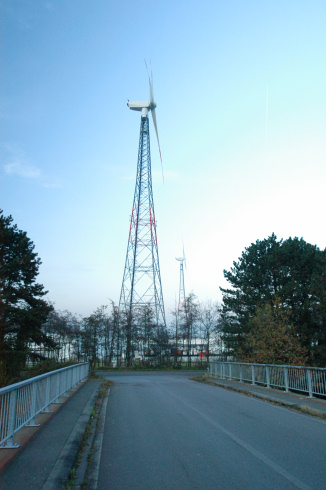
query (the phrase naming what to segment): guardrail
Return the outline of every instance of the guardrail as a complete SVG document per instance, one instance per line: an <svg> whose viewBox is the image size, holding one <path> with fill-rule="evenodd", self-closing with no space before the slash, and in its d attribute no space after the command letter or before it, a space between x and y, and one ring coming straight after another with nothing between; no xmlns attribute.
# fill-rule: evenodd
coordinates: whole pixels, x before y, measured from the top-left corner
<svg viewBox="0 0 326 490"><path fill-rule="evenodd" d="M0 448L15 448L20 446L14 443L14 434L24 426L37 426L35 419L36 415L42 412L50 412L49 405L53 403L60 403L59 398L65 394L72 388L88 376L89 368L89 363L81 363L44 374L0 389Z"/></svg>
<svg viewBox="0 0 326 490"><path fill-rule="evenodd" d="M248 382L254 385L262 385L270 389L275 388L283 389L287 392L292 391L307 393L311 399L315 395L321 395L326 396L326 368L296 366L248 363L232 362L216 362L212 361L209 368L210 375L219 377L222 379L231 379L243 382Z"/></svg>

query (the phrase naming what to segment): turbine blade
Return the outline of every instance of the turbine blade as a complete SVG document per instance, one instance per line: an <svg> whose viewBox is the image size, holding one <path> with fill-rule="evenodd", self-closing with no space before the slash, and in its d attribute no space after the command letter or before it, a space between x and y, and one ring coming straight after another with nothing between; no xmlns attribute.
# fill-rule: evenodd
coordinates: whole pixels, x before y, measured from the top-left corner
<svg viewBox="0 0 326 490"><path fill-rule="evenodd" d="M158 143L160 158L161 162L161 166L163 183L164 183L164 178L163 167L161 151L160 146L158 133L157 126L156 115L155 111L156 105L154 101L153 86L153 79L152 66L151 69L151 76L149 73L148 66L146 60L144 60L149 80L150 90L150 98L149 109L151 110L153 121L154 126Z"/></svg>
<svg viewBox="0 0 326 490"><path fill-rule="evenodd" d="M151 99L150 99L153 104L155 104L154 99L153 83L153 75L151 62L150 60L151 74Z"/></svg>
<svg viewBox="0 0 326 490"><path fill-rule="evenodd" d="M150 103L153 104L154 104L154 100L153 91L152 83L149 72L146 60L144 60L148 76L150 89ZM151 72L152 78L153 81L153 76Z"/></svg>
<svg viewBox="0 0 326 490"><path fill-rule="evenodd" d="M186 260L184 248L184 242L183 245L183 260L185 265L185 269L187 269L186 262Z"/></svg>
<svg viewBox="0 0 326 490"><path fill-rule="evenodd" d="M161 153L159 139L157 127L155 108L151 109L151 110L153 121L154 126L157 138L159 151L161 163L162 174L163 182L164 184L164 179L163 166Z"/></svg>

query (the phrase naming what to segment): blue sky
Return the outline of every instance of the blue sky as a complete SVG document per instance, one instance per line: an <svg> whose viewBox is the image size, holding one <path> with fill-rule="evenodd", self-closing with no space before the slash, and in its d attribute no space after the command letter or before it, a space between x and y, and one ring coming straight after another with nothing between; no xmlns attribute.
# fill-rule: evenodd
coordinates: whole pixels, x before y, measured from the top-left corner
<svg viewBox="0 0 326 490"><path fill-rule="evenodd" d="M119 300L135 181L140 120L139 114L128 109L127 100L148 100L149 90L144 58L152 62L157 119L165 177L163 185L154 127L150 125L154 197L163 292L167 317L174 306L179 284L179 265L174 256L181 256L183 243L187 260L186 293L193 291L202 300L221 300L219 286L226 286L223 274L251 243L275 233L279 239L297 236L324 249L326 245L325 218L326 130L326 1L318 0L140 1L69 0L61 1L5 0L0 3L1 25L1 65L0 206L33 241L42 262L39 279L49 291L48 298L60 309L87 316L100 305Z"/></svg>

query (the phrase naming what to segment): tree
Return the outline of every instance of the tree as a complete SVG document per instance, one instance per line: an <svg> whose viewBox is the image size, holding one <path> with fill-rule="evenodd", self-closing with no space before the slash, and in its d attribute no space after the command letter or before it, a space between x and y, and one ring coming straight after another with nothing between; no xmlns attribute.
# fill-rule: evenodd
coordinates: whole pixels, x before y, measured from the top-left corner
<svg viewBox="0 0 326 490"><path fill-rule="evenodd" d="M206 350L207 360L209 363L209 359L211 344L212 336L216 335L220 332L219 318L220 316L219 311L219 307L217 303L212 303L211 301L207 301L199 306L199 321L202 328L203 336L205 340L206 344Z"/></svg>
<svg viewBox="0 0 326 490"><path fill-rule="evenodd" d="M73 314L69 310L59 311L54 309L49 314L45 323L42 327L42 331L46 334L47 338L51 338L56 347L48 349L47 346L42 346L45 357L55 358L57 362L75 361L79 362L82 358L81 348L82 328L82 319Z"/></svg>
<svg viewBox="0 0 326 490"><path fill-rule="evenodd" d="M107 327L108 319L106 312L107 305L103 305L98 308L88 317L84 319L84 325L82 341L82 349L88 358L90 363L91 369L94 369L96 365L99 360L101 354L102 358L101 346L103 345L103 340L105 335L105 331Z"/></svg>
<svg viewBox="0 0 326 490"><path fill-rule="evenodd" d="M113 364L115 355L117 367L121 365L121 333L119 327L119 313L118 308L112 300L111 302L111 312L108 311L108 305L103 305L95 310L91 315L83 320L83 328L80 333L81 345L81 354L84 354L93 367L100 361L105 365L109 366Z"/></svg>
<svg viewBox="0 0 326 490"><path fill-rule="evenodd" d="M291 317L298 333L302 345L308 350L309 356L309 363L322 366L326 365L326 249L322 251L316 246L307 243L302 239L294 238L290 238L282 243L282 256L281 254L283 279L282 284L282 299L283 305L291 311Z"/></svg>
<svg viewBox="0 0 326 490"><path fill-rule="evenodd" d="M132 366L132 361L133 353L135 349L135 341L138 337L138 333L137 329L136 318L137 314L133 313L131 309L127 309L119 312L119 318L121 337L119 341L121 354L120 357L120 364L122 360L122 351L123 345L125 348L125 362L127 366Z"/></svg>
<svg viewBox="0 0 326 490"><path fill-rule="evenodd" d="M138 338L145 348L146 350L150 351L151 347L153 347L153 342L157 327L156 323L154 310L152 306L148 304L148 305L145 304L140 307L137 313Z"/></svg>
<svg viewBox="0 0 326 490"><path fill-rule="evenodd" d="M180 311L180 330L182 334L183 339L186 343L188 354L188 367L191 367L191 361L192 341L195 336L196 338L196 329L198 321L199 311L199 306L197 298L194 293L190 293L185 300L185 308Z"/></svg>
<svg viewBox="0 0 326 490"><path fill-rule="evenodd" d="M263 306L258 308L255 315L249 322L250 330L244 341L243 346L238 353L238 360L249 362L270 364L305 365L307 358L307 351L301 344L297 333L291 323L290 313L281 306L278 301L273 307L269 303Z"/></svg>
<svg viewBox="0 0 326 490"><path fill-rule="evenodd" d="M52 308L43 298L47 293L42 285L36 282L41 262L34 250L34 244L27 236L26 232L22 231L14 224L11 216L5 217L0 209L0 357L0 382L4 382L8 378L17 376L25 366L30 344L51 344L51 342L42 331L42 326Z"/></svg>
<svg viewBox="0 0 326 490"><path fill-rule="evenodd" d="M176 305L176 307L172 310L171 309L171 314L173 319L170 326L170 337L173 344L172 351L172 352L174 359L174 364L177 368L177 366L181 366L181 357L179 361L179 356L181 356L180 342L181 336L180 337L179 318L179 310Z"/></svg>
<svg viewBox="0 0 326 490"><path fill-rule="evenodd" d="M118 308L112 300L111 305L112 311L107 325L106 334L108 338L109 350L109 354L107 362L110 366L113 360L114 350L116 350L117 360L117 364L118 366L119 344L119 339L120 335L119 326L119 312Z"/></svg>
<svg viewBox="0 0 326 490"><path fill-rule="evenodd" d="M223 294L223 303L221 313L224 334L223 339L231 355L237 355L239 349L243 347L245 339L251 328L250 320L255 316L257 309L267 304L273 305L278 297L284 309L289 312L292 322L296 329L301 345L307 349L310 364L323 365L326 361L326 250L322 251L316 246L307 243L302 239L297 238L278 241L274 234L262 241L258 240L245 249L238 261L234 263L230 271L224 271L224 275L233 289L220 288Z"/></svg>

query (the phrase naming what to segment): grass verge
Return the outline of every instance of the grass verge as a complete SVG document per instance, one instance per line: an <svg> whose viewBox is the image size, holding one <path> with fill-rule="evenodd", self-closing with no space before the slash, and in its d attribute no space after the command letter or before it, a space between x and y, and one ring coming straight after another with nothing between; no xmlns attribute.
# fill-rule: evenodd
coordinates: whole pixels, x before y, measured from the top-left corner
<svg viewBox="0 0 326 490"><path fill-rule="evenodd" d="M88 422L81 441L79 447L74 464L70 471L69 476L63 488L65 490L70 490L78 488L85 489L87 488L87 468L92 455L92 446L98 423L103 400L112 382L104 380L101 385Z"/></svg>

